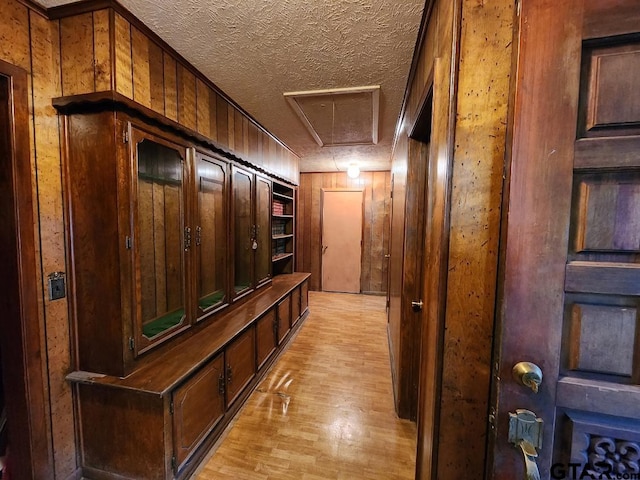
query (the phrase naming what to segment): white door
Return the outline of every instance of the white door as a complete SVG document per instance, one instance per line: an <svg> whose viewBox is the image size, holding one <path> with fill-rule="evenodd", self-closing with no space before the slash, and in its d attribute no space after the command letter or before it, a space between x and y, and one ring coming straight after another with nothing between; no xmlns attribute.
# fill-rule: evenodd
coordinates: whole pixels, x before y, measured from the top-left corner
<svg viewBox="0 0 640 480"><path fill-rule="evenodd" d="M335 190L323 189L322 194L322 291L360 293L363 207L363 189L345 189Z"/></svg>

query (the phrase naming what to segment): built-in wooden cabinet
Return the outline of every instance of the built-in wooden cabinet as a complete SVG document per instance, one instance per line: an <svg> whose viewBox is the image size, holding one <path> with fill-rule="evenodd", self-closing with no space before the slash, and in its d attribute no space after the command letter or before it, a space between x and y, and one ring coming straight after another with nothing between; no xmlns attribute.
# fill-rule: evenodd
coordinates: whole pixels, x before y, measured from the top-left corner
<svg viewBox="0 0 640 480"><path fill-rule="evenodd" d="M81 460L84 478L159 479L187 478L260 380L286 344L287 333L300 327L301 320L291 318L292 302L306 291L303 287L308 284L309 274L295 273L274 278L272 285L246 301L229 309L194 335L185 339L164 355L156 357L142 368L123 378L80 371L73 372L68 378L74 383L79 407L79 422L83 440ZM309 313L305 310L298 313L300 319Z"/></svg>
<svg viewBox="0 0 640 480"><path fill-rule="evenodd" d="M294 271L295 248L295 197L296 191L294 187L277 182L273 182L272 219L272 252L273 274L290 273Z"/></svg>
<svg viewBox="0 0 640 480"><path fill-rule="evenodd" d="M120 104L108 95L88 101L71 97L56 100L64 126L64 189L69 257L69 289L74 345L75 370L66 377L72 382L78 409L82 474L86 478L151 479L187 478L282 350L297 320L307 314L301 295L310 275L293 272L294 242L295 188L219 149L194 132L190 132L128 100ZM272 253L277 242L284 242L286 254L280 259ZM274 214L273 202L284 202L282 213ZM275 234L272 225L283 221L283 233Z"/></svg>

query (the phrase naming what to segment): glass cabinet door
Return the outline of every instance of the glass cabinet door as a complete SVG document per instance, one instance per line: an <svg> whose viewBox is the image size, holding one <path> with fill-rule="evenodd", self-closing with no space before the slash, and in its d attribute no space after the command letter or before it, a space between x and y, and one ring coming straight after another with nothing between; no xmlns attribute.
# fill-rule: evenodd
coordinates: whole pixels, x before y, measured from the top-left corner
<svg viewBox="0 0 640 480"><path fill-rule="evenodd" d="M258 247L252 222L253 214L252 208L253 202L253 174L234 167L232 173L233 228L233 242L234 246L233 255L234 266L233 271L233 287L234 297L253 288L253 250Z"/></svg>
<svg viewBox="0 0 640 480"><path fill-rule="evenodd" d="M271 182L267 179L256 176L256 239L257 245L255 261L256 275L256 281L259 284L267 280L271 277L271 225L270 221L271 217Z"/></svg>
<svg viewBox="0 0 640 480"><path fill-rule="evenodd" d="M198 318L226 303L227 252L227 234L228 236L226 197L226 175L227 167L224 163L198 153L196 160L197 213L195 221L196 266L197 272Z"/></svg>
<svg viewBox="0 0 640 480"><path fill-rule="evenodd" d="M172 330L185 323L185 240L187 235L185 230L184 151L146 138L136 144L135 156L137 161L137 209L136 213L137 225L137 275L139 279L138 326L137 338L141 341L140 349Z"/></svg>

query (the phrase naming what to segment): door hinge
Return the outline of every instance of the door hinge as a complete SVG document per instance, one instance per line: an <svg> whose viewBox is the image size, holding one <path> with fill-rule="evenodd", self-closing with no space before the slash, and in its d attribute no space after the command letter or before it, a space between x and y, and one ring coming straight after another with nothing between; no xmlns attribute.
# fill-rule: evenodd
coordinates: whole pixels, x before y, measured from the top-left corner
<svg viewBox="0 0 640 480"><path fill-rule="evenodd" d="M273 327L274 338L277 342L278 336L278 322L277 318L278 317L274 318Z"/></svg>
<svg viewBox="0 0 640 480"><path fill-rule="evenodd" d="M128 128L125 128L123 132L123 143L125 143L125 144L129 142L129 132Z"/></svg>
<svg viewBox="0 0 640 480"><path fill-rule="evenodd" d="M130 236L126 236L125 239L125 245L126 249L132 249L132 239Z"/></svg>
<svg viewBox="0 0 640 480"><path fill-rule="evenodd" d="M172 456L171 461L171 467L174 472L176 471L176 457L174 456Z"/></svg>
<svg viewBox="0 0 640 480"><path fill-rule="evenodd" d="M219 375L218 384L218 391L221 396L224 395L225 391L225 378L223 374L222 373Z"/></svg>
<svg viewBox="0 0 640 480"><path fill-rule="evenodd" d="M172 416L174 413L174 402L172 399L170 402L169 408L169 412Z"/></svg>
<svg viewBox="0 0 640 480"><path fill-rule="evenodd" d="M133 337L129 337L129 348L132 352L135 348L135 341Z"/></svg>

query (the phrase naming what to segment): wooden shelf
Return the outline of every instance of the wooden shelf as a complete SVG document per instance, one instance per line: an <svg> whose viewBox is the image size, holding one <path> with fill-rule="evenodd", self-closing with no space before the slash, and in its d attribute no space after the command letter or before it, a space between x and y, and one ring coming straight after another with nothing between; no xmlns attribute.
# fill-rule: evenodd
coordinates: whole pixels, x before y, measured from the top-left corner
<svg viewBox="0 0 640 480"><path fill-rule="evenodd" d="M273 197L276 198L278 198L289 201L293 201L293 197L288 195L282 194L274 191L273 193Z"/></svg>
<svg viewBox="0 0 640 480"><path fill-rule="evenodd" d="M272 262L275 262L283 260L287 258L293 257L293 253L282 253L284 254L279 254L272 257Z"/></svg>

